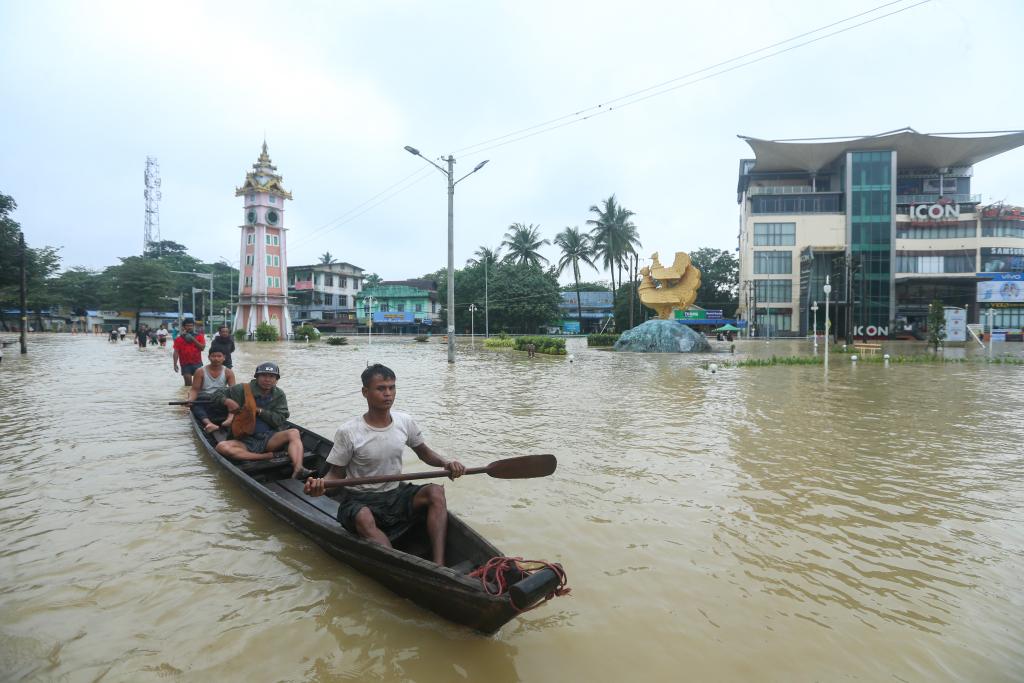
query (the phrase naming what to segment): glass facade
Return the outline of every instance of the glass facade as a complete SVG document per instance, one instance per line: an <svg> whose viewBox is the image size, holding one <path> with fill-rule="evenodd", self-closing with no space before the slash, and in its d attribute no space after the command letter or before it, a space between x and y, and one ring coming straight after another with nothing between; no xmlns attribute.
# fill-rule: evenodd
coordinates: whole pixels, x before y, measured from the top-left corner
<svg viewBox="0 0 1024 683"><path fill-rule="evenodd" d="M1024 237L1024 221L1014 220L982 220L982 237Z"/></svg>
<svg viewBox="0 0 1024 683"><path fill-rule="evenodd" d="M792 302L792 281L788 280L754 280L756 301L760 303L772 302L787 303Z"/></svg>
<svg viewBox="0 0 1024 683"><path fill-rule="evenodd" d="M942 251L921 253L917 252L897 252L895 272L900 273L972 273L976 271L974 250L962 250L947 252Z"/></svg>
<svg viewBox="0 0 1024 683"><path fill-rule="evenodd" d="M976 237L977 232L975 221L956 221L958 222L935 224L897 224L897 238L906 239L940 239L970 237Z"/></svg>
<svg viewBox="0 0 1024 683"><path fill-rule="evenodd" d="M795 246L795 223L754 223L754 246Z"/></svg>
<svg viewBox="0 0 1024 683"><path fill-rule="evenodd" d="M754 251L754 274L792 274L792 251Z"/></svg>
<svg viewBox="0 0 1024 683"><path fill-rule="evenodd" d="M1015 330L1024 328L1024 308L1013 307L1011 308L996 308L993 319L994 327L998 329L1011 329ZM987 323L988 318L986 314L983 318Z"/></svg>
<svg viewBox="0 0 1024 683"><path fill-rule="evenodd" d="M872 326L888 329L892 316L891 312L893 279L892 261L894 210L893 181L894 153L890 151L849 152L847 156L848 210L849 248L853 263L860 263L858 290L858 304L853 312L855 335L857 328Z"/></svg>
<svg viewBox="0 0 1024 683"><path fill-rule="evenodd" d="M842 213L842 194L834 193L815 193L801 196L751 196L751 213L756 214L794 214L817 213Z"/></svg>

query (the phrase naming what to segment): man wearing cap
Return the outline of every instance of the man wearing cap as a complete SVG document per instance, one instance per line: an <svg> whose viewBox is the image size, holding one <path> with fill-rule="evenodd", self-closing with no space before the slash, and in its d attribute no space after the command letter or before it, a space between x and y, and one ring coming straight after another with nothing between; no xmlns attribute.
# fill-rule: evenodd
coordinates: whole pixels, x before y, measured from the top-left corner
<svg viewBox="0 0 1024 683"><path fill-rule="evenodd" d="M202 367L202 352L205 348L205 338L202 333L194 334L194 321L191 317L183 321L182 334L175 338L173 345L173 365L175 372L179 372L179 359L180 361L180 371L184 379L185 386L191 386L194 372Z"/></svg>
<svg viewBox="0 0 1024 683"><path fill-rule="evenodd" d="M213 397L213 403L224 407L230 413L221 427L232 428L233 438L216 444L217 452L227 457L239 460L269 460L275 452L286 449L293 466L292 476L300 480L310 473L302 465L303 449L299 431L294 428L281 429L289 416L286 394L276 386L280 377L280 370L274 362L264 362L257 366L253 380L245 384L237 384L220 391ZM247 427L238 428L243 422Z"/></svg>

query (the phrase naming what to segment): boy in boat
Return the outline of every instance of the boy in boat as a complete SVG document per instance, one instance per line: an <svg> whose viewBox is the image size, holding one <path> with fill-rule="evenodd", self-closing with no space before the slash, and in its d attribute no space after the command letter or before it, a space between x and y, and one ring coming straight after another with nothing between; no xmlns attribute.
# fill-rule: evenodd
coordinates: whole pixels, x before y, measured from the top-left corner
<svg viewBox="0 0 1024 683"><path fill-rule="evenodd" d="M292 478L303 479L311 473L303 467L303 446L299 431L294 428L281 429L289 415L285 393L276 386L280 377L278 365L272 362L265 362L257 366L253 379L248 383L231 386L215 394L213 404L225 407L229 414L222 427L229 428L236 419L251 423L251 429L246 429L244 434L237 434L238 430L233 430L235 438L223 441L216 445L217 452L227 457L239 460L270 460L276 451L286 449L293 466Z"/></svg>
<svg viewBox="0 0 1024 683"><path fill-rule="evenodd" d="M228 416L227 409L223 406L216 406L211 403L215 393L235 385L235 376L232 370L224 366L224 353L219 349L212 347L208 354L209 364L197 370L193 376L193 382L189 390L188 401L192 402L191 409L196 418L203 426L205 431L212 432L220 428L220 423L225 421Z"/></svg>
<svg viewBox="0 0 1024 683"><path fill-rule="evenodd" d="M362 416L351 418L338 428L327 462L332 466L323 479L310 478L305 481L305 493L317 497L325 493L324 481L375 476L400 474L402 470L402 451L408 445L424 463L446 469L451 480L461 476L466 470L460 462L443 458L426 444L420 430L410 415L392 409L396 394L396 374L382 364L374 364L362 372L362 393L369 409ZM425 515L427 532L431 540L433 562L443 566L448 514L443 487L436 484L414 485L407 482L387 482L347 487L338 510L338 520L349 531L380 545L391 547L391 539L409 527L416 517Z"/></svg>
<svg viewBox="0 0 1024 683"><path fill-rule="evenodd" d="M202 367L202 360L201 353L205 348L205 339L202 333L194 334L194 321L191 317L184 320L182 334L175 339L173 345L173 365L175 372L179 372L179 358L180 360L180 371L183 377L185 386L191 386L194 372Z"/></svg>

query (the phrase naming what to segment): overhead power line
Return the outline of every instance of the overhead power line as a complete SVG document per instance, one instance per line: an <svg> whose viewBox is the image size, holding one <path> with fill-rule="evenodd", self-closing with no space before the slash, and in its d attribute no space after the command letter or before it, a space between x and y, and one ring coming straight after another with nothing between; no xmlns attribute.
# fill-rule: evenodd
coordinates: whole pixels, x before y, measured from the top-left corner
<svg viewBox="0 0 1024 683"><path fill-rule="evenodd" d="M655 97L723 75L884 19L928 3L932 0L921 0L894 10L780 49L774 49L788 44L889 7L906 2L906 0L894 0L873 8L744 54L663 82L606 101L588 108L474 144L454 151L470 157L479 154L624 108ZM755 58L749 58L764 52L769 52Z"/></svg>
<svg viewBox="0 0 1024 683"><path fill-rule="evenodd" d="M909 0L893 0L872 8L714 64L571 113L523 128L458 149L453 152L473 156L627 107L649 99L729 73L904 12L932 1L918 0L910 4L904 4ZM347 224L412 187L428 175L429 167L425 167L391 185L337 217L317 228L307 237L297 242L295 246L305 244L323 232L328 232ZM833 31L829 30L902 3L904 6ZM421 173L420 178L401 187L406 182ZM789 44L817 34L822 34L808 40Z"/></svg>

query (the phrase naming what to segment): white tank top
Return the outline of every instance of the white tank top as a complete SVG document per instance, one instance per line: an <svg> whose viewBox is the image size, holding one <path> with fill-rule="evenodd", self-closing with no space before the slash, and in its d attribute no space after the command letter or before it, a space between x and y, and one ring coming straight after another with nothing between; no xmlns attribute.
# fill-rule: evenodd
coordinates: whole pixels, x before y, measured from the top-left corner
<svg viewBox="0 0 1024 683"><path fill-rule="evenodd" d="M211 376L209 372L209 366L204 368L203 387L199 395L211 395L216 391L227 387L226 381L227 377L227 368L222 367L220 375L216 378Z"/></svg>

